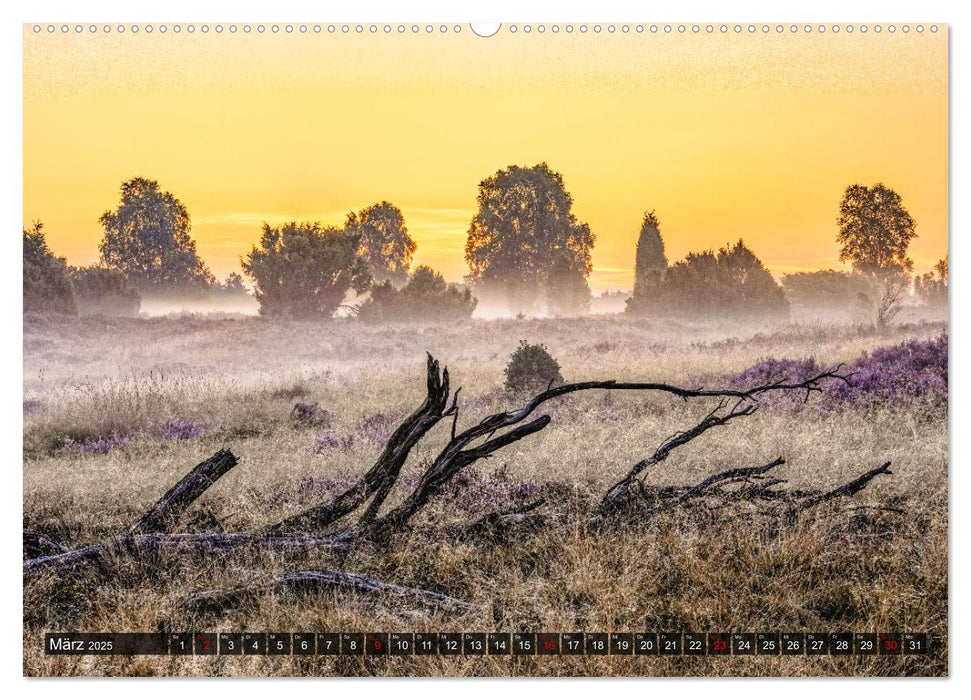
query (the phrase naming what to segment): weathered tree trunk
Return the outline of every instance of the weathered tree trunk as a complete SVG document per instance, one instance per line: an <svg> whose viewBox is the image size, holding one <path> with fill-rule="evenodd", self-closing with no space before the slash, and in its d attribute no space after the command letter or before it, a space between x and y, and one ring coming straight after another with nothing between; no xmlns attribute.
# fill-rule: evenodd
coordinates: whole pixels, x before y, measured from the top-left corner
<svg viewBox="0 0 971 700"><path fill-rule="evenodd" d="M348 590L372 595L385 596L414 601L435 609L465 610L471 607L467 602L436 592L392 584L355 573L329 570L306 570L276 576L256 585L229 589L219 589L196 592L189 596L189 603L196 608L223 611L237 607L246 600L266 592L284 592L297 595L312 595L329 590Z"/></svg>
<svg viewBox="0 0 971 700"><path fill-rule="evenodd" d="M321 548L336 551L342 551L350 548L350 543L328 535L295 534L291 535L275 535L263 533L151 533L131 535L65 552L28 560L23 563L23 577L35 577L45 571L62 571L95 564L103 564L110 556L148 557L162 554L183 555L202 555L241 549L287 551L295 552Z"/></svg>
<svg viewBox="0 0 971 700"><path fill-rule="evenodd" d="M129 534L169 532L189 507L196 500L221 477L239 463L230 450L223 449L218 451L211 457L198 465L172 488L143 515L141 519L129 529Z"/></svg>
<svg viewBox="0 0 971 700"><path fill-rule="evenodd" d="M23 549L25 558L33 558L44 556L69 552L69 548L61 544L57 543L42 535L34 532L23 531Z"/></svg>
<svg viewBox="0 0 971 700"><path fill-rule="evenodd" d="M378 460L357 484L327 501L286 519L269 528L269 532L318 530L329 525L357 509L374 495L376 503L368 510L372 516L390 492L412 448L448 413L449 379L447 367L439 374L439 363L429 355L427 359L427 393L423 404L395 430Z"/></svg>

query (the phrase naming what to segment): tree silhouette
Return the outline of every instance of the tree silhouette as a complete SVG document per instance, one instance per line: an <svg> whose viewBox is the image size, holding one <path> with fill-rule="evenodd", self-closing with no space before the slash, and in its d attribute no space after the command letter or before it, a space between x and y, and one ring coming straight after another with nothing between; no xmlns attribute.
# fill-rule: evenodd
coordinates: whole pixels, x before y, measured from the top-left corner
<svg viewBox="0 0 971 700"><path fill-rule="evenodd" d="M388 279L372 288L370 298L361 305L358 312L358 319L369 322L453 321L470 318L477 304L469 289L447 283L442 275L428 266L421 265L416 268L402 288L397 290Z"/></svg>
<svg viewBox="0 0 971 700"><path fill-rule="evenodd" d="M582 314L588 312L591 304L591 292L586 278L588 270L569 252L561 249L553 254L545 285L549 310L553 314L559 316Z"/></svg>
<svg viewBox="0 0 971 700"><path fill-rule="evenodd" d="M23 311L52 312L73 315L77 315L77 305L65 258L55 256L48 246L42 223L37 221L28 229L23 229Z"/></svg>
<svg viewBox="0 0 971 700"><path fill-rule="evenodd" d="M246 296L248 292L244 284L242 276L236 272L232 272L226 277L225 281L221 283L218 281L214 282L210 290L211 294L215 296Z"/></svg>
<svg viewBox="0 0 971 700"><path fill-rule="evenodd" d="M529 169L512 165L479 183L478 210L470 225L465 251L470 281L501 290L505 295L512 311L527 311L533 309L545 289L549 303L555 305L559 276L549 277L557 256L564 256L585 281L591 269L590 254L595 238L588 225L578 221L572 212L572 198L565 188L562 176L543 162Z"/></svg>
<svg viewBox="0 0 971 700"><path fill-rule="evenodd" d="M350 289L362 294L369 288L371 280L366 261L359 254L359 238L336 227L322 228L319 223L303 223L291 222L275 228L264 223L259 246L254 246L249 254L241 260L243 271L253 280L255 287L254 294L260 305L260 314L268 316L311 317L330 318L344 300Z"/></svg>
<svg viewBox="0 0 971 700"><path fill-rule="evenodd" d="M377 282L388 280L398 287L407 280L409 268L417 245L409 235L401 210L384 200L357 213L348 213L344 230L360 237L360 251L367 261L373 278Z"/></svg>
<svg viewBox="0 0 971 700"><path fill-rule="evenodd" d="M668 264L660 231L660 224L655 212L652 210L644 214L636 248L634 285L633 292L627 303L627 310L636 313L644 313L650 310L654 298L657 294L667 269Z"/></svg>
<svg viewBox="0 0 971 700"><path fill-rule="evenodd" d="M196 246L190 235L190 217L184 205L170 193L161 191L157 181L137 177L122 183L120 204L115 211L107 211L98 219L106 231L99 247L104 265L123 271L131 284L144 293L179 294L196 294L205 292L215 280L196 252Z"/></svg>
<svg viewBox="0 0 971 700"><path fill-rule="evenodd" d="M116 269L98 266L78 267L69 268L80 315L123 316L136 316L140 308L141 298L137 290L130 285L123 272Z"/></svg>
<svg viewBox="0 0 971 700"><path fill-rule="evenodd" d="M913 261L906 255L910 242L916 235L916 223L903 205L901 197L893 190L879 183L871 187L856 184L847 187L840 205L837 240L840 245L839 260L851 262L854 270L875 279L882 289L876 307L876 324L881 327L889 323L899 310L900 305L910 281L909 274L913 268Z"/></svg>
<svg viewBox="0 0 971 700"><path fill-rule="evenodd" d="M790 310L783 291L755 254L740 240L733 245L712 251L688 254L684 260L677 262L668 269L651 306L659 314L696 318L702 316L713 316L733 318L769 318L786 316Z"/></svg>
<svg viewBox="0 0 971 700"><path fill-rule="evenodd" d="M660 230L660 222L652 209L644 214L636 249L635 267L634 294L649 292L660 284L668 265Z"/></svg>
<svg viewBox="0 0 971 700"><path fill-rule="evenodd" d="M948 299L948 256L935 264L931 272L915 278L915 292L928 306L939 307L946 307Z"/></svg>
<svg viewBox="0 0 971 700"><path fill-rule="evenodd" d="M883 274L889 271L911 271L914 263L906 256L910 242L916 235L914 221L902 203L901 197L893 190L879 183L871 187L852 185L847 187L840 205L837 240L840 245L839 260L851 262L855 271L867 274Z"/></svg>
<svg viewBox="0 0 971 700"><path fill-rule="evenodd" d="M788 274L782 277L781 284L794 311L824 313L831 317L834 314L851 314L855 316L869 314L874 307L875 300L879 292L871 277L853 272L830 270L805 271Z"/></svg>

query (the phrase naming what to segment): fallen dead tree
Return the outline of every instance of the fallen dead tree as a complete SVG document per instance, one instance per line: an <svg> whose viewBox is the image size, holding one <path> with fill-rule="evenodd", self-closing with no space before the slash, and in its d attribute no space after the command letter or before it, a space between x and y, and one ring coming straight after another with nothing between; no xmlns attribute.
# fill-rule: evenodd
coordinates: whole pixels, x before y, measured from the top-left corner
<svg viewBox="0 0 971 700"><path fill-rule="evenodd" d="M130 528L129 534L136 534L169 532L189 507L210 487L221 477L238 464L238 460L229 450L224 449L218 451L211 457L198 465L168 492Z"/></svg>
<svg viewBox="0 0 971 700"><path fill-rule="evenodd" d="M227 589L217 589L197 592L190 595L187 600L193 608L213 612L223 612L238 607L246 601L266 593L285 593L297 596L318 594L330 590L343 590L418 603L427 609L452 611L456 610L463 611L473 607L466 602L440 593L387 583L355 573L327 570L304 570L272 577L258 584Z"/></svg>
<svg viewBox="0 0 971 700"><path fill-rule="evenodd" d="M688 388L653 382L590 381L548 387L519 408L491 415L460 431L459 390L451 391L448 370L428 355L426 369L426 396L420 405L394 431L377 460L360 481L324 501L282 519L261 532L225 533L180 533L175 531L186 510L239 461L229 450L221 450L200 464L156 502L121 538L71 550L59 550L24 561L24 578L93 565L104 567L115 557L131 557L146 560L163 555L199 555L238 550L270 550L288 552L315 550L345 552L367 541L392 544L396 536L408 532L412 518L435 498L450 481L465 468L549 426L550 415L533 415L548 401L579 392L599 390L665 393L683 400L718 399L718 405L693 426L666 439L650 456L634 464L605 494L590 518L600 527L610 526L618 512L635 513L641 520L710 495L728 485L742 483L744 488L734 492L748 498L776 498L790 504L784 516L790 521L804 511L831 500L856 494L879 474L890 474L889 462L834 490L794 499L774 488L785 481L764 475L786 462L781 457L759 467L741 467L719 472L692 486L670 488L652 501L645 499L642 479L648 469L664 462L673 452L714 429L755 413L761 397L771 392L804 392L807 399L828 381L848 381L837 368L800 381L781 379L745 389ZM424 599L461 602L438 593L410 589L343 572L321 571L282 575L263 583L256 589L317 590L331 588L402 593ZM387 504L412 449L444 419L451 417L448 442L425 468L413 489L391 505ZM467 536L490 535L509 525L542 522L538 501L528 506L489 514L463 529ZM211 591L199 593L199 601L217 603L228 596L246 596L242 592Z"/></svg>

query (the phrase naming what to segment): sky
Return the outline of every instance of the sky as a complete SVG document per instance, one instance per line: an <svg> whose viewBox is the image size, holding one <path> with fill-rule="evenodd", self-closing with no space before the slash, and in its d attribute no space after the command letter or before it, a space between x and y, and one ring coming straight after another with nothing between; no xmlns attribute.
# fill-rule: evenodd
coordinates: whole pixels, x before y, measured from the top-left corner
<svg viewBox="0 0 971 700"><path fill-rule="evenodd" d="M595 291L631 288L639 222L647 209L656 211L670 261L743 238L776 276L799 270L841 268L835 238L839 201L847 185L882 183L897 190L918 225L910 253L921 273L948 253L948 33L775 32L679 33L621 32L511 32L508 26L486 39L463 27L460 33L378 31L265 33L180 31L36 33L24 27L24 225L43 220L51 248L77 266L97 262L101 213L118 206L120 183L134 176L153 178L188 207L198 251L218 278L239 270L239 259L258 240L262 224L304 220L340 225L347 213L386 199L399 207L418 246L414 263L430 265L455 282L465 275L464 245L480 182L503 167L546 162L563 176L577 215L596 235L590 284Z"/></svg>

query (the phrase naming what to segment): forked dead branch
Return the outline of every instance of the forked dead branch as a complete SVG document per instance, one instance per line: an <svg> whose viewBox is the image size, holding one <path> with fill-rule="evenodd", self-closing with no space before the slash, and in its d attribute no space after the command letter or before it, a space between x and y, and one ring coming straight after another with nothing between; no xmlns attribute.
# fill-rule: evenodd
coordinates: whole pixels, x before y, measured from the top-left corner
<svg viewBox="0 0 971 700"><path fill-rule="evenodd" d="M697 484L654 489L649 498L642 481L646 471L664 462L671 454L709 431L755 413L762 397L771 392L801 392L807 398L829 381L850 381L836 367L800 381L785 378L744 389L688 388L653 382L590 381L550 386L517 409L491 415L460 431L460 390L451 391L449 372L429 355L426 368L426 395L421 405L395 429L377 460L358 482L329 498L257 532L217 533L177 533L177 525L191 505L239 462L229 449L220 450L197 466L165 494L125 534L113 540L71 549L35 533L24 534L25 551L24 578L93 565L109 570L113 557L130 557L150 562L162 555L188 556L238 550L295 552L313 550L345 552L368 541L390 547L409 530L412 519L463 469L549 426L550 415L535 415L544 403L570 394L593 390L660 392L685 400L718 398L717 406L694 425L666 439L649 456L631 466L587 516L589 523L599 528L649 521L653 516L703 498L715 497L781 503L774 513L789 525L804 511L837 498L855 495L880 474L891 474L888 462L829 492L788 492L777 487L785 481L765 475L786 462L781 456L760 466L732 468L711 475ZM419 601L427 607L461 609L468 605L441 593L403 587L344 571L302 571L276 576L248 588L199 592L192 600L200 604L224 607L261 591L282 590L298 593L337 588ZM447 443L421 473L416 485L395 503L388 503L411 451L440 422L451 417ZM550 499L480 516L460 531L464 537L492 536L505 526L549 520L538 512ZM743 486L728 492L725 487L739 484Z"/></svg>

